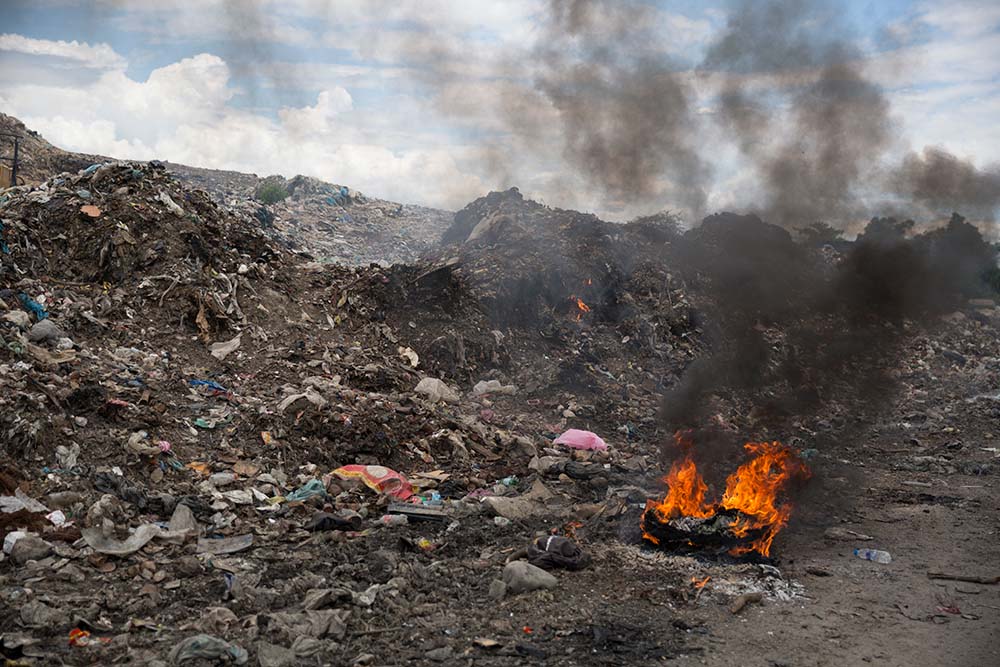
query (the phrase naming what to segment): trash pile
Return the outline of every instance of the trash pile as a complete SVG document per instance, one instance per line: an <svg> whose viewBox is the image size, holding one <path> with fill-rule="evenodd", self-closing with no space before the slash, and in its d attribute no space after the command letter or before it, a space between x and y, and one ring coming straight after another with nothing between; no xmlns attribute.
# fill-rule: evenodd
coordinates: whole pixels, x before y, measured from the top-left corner
<svg viewBox="0 0 1000 667"><path fill-rule="evenodd" d="M662 445L670 439L657 416L664 394L705 351L705 295L677 256L688 240L667 215L620 225L524 200L516 191L489 194L457 213L440 246L407 265L359 265L370 256L407 258L430 244L431 224L415 217L406 249L389 233L368 249L330 239L329 216L371 216L358 229L374 235L397 219L384 203L310 179L281 181L289 196L270 205L249 200L263 178L200 170L207 191L191 187L161 163L99 161L0 194L0 653L6 665L83 664L452 664L509 664L527 659L555 664L640 662L678 655L692 638L685 611L727 604L744 617L804 594L792 576L774 566L701 563L643 548L639 520L648 500L662 498ZM998 371L982 343L997 310L983 306L944 338L950 357L931 340L918 339L905 372L923 402L959 358L977 369L977 396L956 398L969 413L993 403ZM790 441L831 441L845 419L862 420L856 405L843 403L796 425ZM711 423L722 434L752 436L755 415L734 397L715 398ZM912 475L971 463L944 446L925 443ZM934 414L891 426L929 439L947 417ZM983 449L977 470L986 475L995 453Z"/></svg>
<svg viewBox="0 0 1000 667"><path fill-rule="evenodd" d="M228 209L255 217L270 238L287 248L317 262L364 266L373 263L384 265L414 261L434 246L452 220L452 213L414 205L400 204L371 197L346 186L333 184L302 175L289 179L277 175L264 178L233 172L199 169L168 163L168 169L185 181L204 189ZM262 188L266 184L281 198L274 202L262 196Z"/></svg>
<svg viewBox="0 0 1000 667"><path fill-rule="evenodd" d="M0 541L1 627L19 630L1 637L4 659L32 664L120 661L126 655L142 664L179 664L195 657L285 665L319 656L349 662L364 652L366 632L402 621L446 587L460 584L498 601L553 584L549 569L579 570L590 561L571 534L581 521L598 517L594 530L613 531L616 512L647 497L633 485L647 465L636 453L639 415L652 409L652 390L618 410L600 413L594 394L553 393L562 377L534 375L535 362L553 351L517 331L492 329L481 305L461 286L442 292L427 265L354 268L306 261L269 239L254 217L236 214L173 178L159 163L104 162L0 193L3 250L0 254L0 433ZM482 550L482 566L463 579L433 563L458 558L470 547ZM618 423L618 432L594 433L600 423ZM496 545L523 547L521 559Z"/></svg>

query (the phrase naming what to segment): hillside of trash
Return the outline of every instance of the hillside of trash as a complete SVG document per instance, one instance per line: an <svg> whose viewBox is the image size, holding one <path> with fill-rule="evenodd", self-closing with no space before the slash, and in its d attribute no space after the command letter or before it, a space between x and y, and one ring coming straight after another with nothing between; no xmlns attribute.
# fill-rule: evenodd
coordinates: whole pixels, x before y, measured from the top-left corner
<svg viewBox="0 0 1000 667"><path fill-rule="evenodd" d="M726 292L729 229L736 224L789 250L763 291L785 295L791 276L829 276L844 261L832 247L803 247L786 231L755 219L718 215L686 233L669 214L618 224L532 202L515 189L484 195L455 214L390 203L307 177L271 179L286 195L269 205L254 198L264 179L162 163L45 156L39 143L27 184L0 191L0 571L0 652L9 665L331 664L625 664L671 659L690 665L712 654L721 637L738 647L743 618L759 637L812 607L820 635L768 643L773 659L792 661L843 624L920 623L969 639L991 622L976 605L997 604L995 585L973 593L923 590L927 569L965 569L996 556L995 523L976 524L976 514L996 517L994 428L1000 375L999 310L988 293L974 294L878 350L879 365L897 386L879 402L806 362L802 330L835 330L839 311L823 307L788 319L789 300L745 312L736 306L760 295ZM754 392L733 380L697 396L710 487L743 460L742 442L779 438L803 453L813 472L798 513L769 558L686 557L644 546L638 522L647 501L662 497L674 433L669 396L699 363L714 359L743 370L747 349L730 349L726 334L743 325L768 352ZM984 540L963 558L898 559L888 578L843 547L873 541L896 552L927 521L958 523L944 539ZM838 617L849 589L868 586L882 594L899 590L904 613L876 602L857 616ZM976 641L963 641L970 660L985 657ZM773 262L744 243L750 262Z"/></svg>

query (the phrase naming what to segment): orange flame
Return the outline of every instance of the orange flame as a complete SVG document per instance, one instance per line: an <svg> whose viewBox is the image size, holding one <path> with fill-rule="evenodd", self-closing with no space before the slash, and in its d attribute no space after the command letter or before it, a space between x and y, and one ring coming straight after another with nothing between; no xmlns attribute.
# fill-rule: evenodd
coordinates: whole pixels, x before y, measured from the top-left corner
<svg viewBox="0 0 1000 667"><path fill-rule="evenodd" d="M793 477L807 478L810 472L795 450L775 442L747 443L744 449L755 457L745 463L732 475L728 477L722 504L723 508L738 510L741 514L740 521L730 528L736 536L743 536L752 530L767 528L767 533L748 548L735 551L742 552L756 550L766 556L777 533L786 525L793 509L790 503L778 503L777 499L782 490Z"/></svg>
<svg viewBox="0 0 1000 667"><path fill-rule="evenodd" d="M695 577L692 577L691 582L695 589L702 589L710 580L712 576L706 576L700 580Z"/></svg>
<svg viewBox="0 0 1000 667"><path fill-rule="evenodd" d="M735 547L731 552L734 556L754 550L767 557L775 536L787 523L792 511L792 504L779 502L780 494L793 477L807 478L810 472L795 450L778 442L747 443L744 447L753 457L727 478L726 489L720 502L716 504L704 501L708 489L691 455L692 442L678 431L674 438L685 454L674 462L664 480L669 490L662 501L647 500L645 515L651 513L658 521L665 522L681 516L709 518L721 509L738 511L740 518L728 529L737 537L743 537L751 532L763 530L763 535L746 546ZM655 536L643 531L644 537L655 544L660 543Z"/></svg>
<svg viewBox="0 0 1000 667"><path fill-rule="evenodd" d="M575 296L571 296L570 299L575 300L577 309L579 311L576 316L577 322L581 319L583 314L591 312L591 308L581 299Z"/></svg>

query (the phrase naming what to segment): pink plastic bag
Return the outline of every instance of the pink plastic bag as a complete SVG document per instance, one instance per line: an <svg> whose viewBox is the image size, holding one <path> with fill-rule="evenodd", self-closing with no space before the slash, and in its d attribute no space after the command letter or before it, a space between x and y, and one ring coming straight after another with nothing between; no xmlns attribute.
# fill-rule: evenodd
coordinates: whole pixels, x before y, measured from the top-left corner
<svg viewBox="0 0 1000 667"><path fill-rule="evenodd" d="M574 449L587 450L593 450L606 451L608 447L604 440L593 432L576 429L569 429L554 440L554 444L561 444Z"/></svg>

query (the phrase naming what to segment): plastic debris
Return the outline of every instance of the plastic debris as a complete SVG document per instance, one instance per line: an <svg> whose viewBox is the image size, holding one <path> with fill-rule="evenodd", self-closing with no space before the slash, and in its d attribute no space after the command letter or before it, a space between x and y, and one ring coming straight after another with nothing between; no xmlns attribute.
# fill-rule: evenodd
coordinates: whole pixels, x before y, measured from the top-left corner
<svg viewBox="0 0 1000 667"><path fill-rule="evenodd" d="M164 203L171 212L178 217L184 217L184 210L164 191L160 191L158 199L163 203Z"/></svg>
<svg viewBox="0 0 1000 667"><path fill-rule="evenodd" d="M241 343L241 335L238 335L227 342L218 342L212 343L209 347L210 354L220 361L225 359L230 354L238 349Z"/></svg>
<svg viewBox="0 0 1000 667"><path fill-rule="evenodd" d="M443 401L451 403L457 403L461 399L458 393L443 381L437 378L425 377L419 381L414 390L416 392L424 395L433 402L438 402Z"/></svg>
<svg viewBox="0 0 1000 667"><path fill-rule="evenodd" d="M109 555L126 556L136 552L156 537L165 531L153 524L142 524L126 540L120 541L105 535L101 528L83 528L81 533L86 543L97 552Z"/></svg>
<svg viewBox="0 0 1000 667"><path fill-rule="evenodd" d="M334 470L332 474L341 479L360 479L370 488L380 494L390 495L400 500L406 500L414 496L414 490L405 476L384 466L351 464Z"/></svg>
<svg viewBox="0 0 1000 667"><path fill-rule="evenodd" d="M197 544L197 548L200 553L221 554L235 553L246 549L252 546L254 541L252 533L243 535L224 538L200 538Z"/></svg>
<svg viewBox="0 0 1000 667"><path fill-rule="evenodd" d="M882 550L863 548L854 549L854 555L861 559L867 560L884 564L888 564L892 562L892 558L889 552Z"/></svg>
<svg viewBox="0 0 1000 667"><path fill-rule="evenodd" d="M203 387L219 394L230 394L231 392L223 386L213 381L197 379L192 379L188 381L189 386L197 388L199 387Z"/></svg>
<svg viewBox="0 0 1000 667"><path fill-rule="evenodd" d="M208 660L219 660L240 665L248 664L249 656L247 651L240 646L211 635L201 634L186 638L179 643L170 651L169 660L175 665L179 665L191 660L203 659Z"/></svg>
<svg viewBox="0 0 1000 667"><path fill-rule="evenodd" d="M32 312L36 317L36 319L41 320L48 317L48 312L41 304L31 298L25 292L20 292L18 295L19 299L24 307Z"/></svg>
<svg viewBox="0 0 1000 667"><path fill-rule="evenodd" d="M560 444L575 449L605 451L608 447L604 440L593 432L576 429L569 429L554 440L554 444Z"/></svg>
<svg viewBox="0 0 1000 667"><path fill-rule="evenodd" d="M313 479L308 482L294 491L286 495L286 500L290 502L297 502L306 500L313 497L323 496L327 495L326 487L320 479Z"/></svg>

